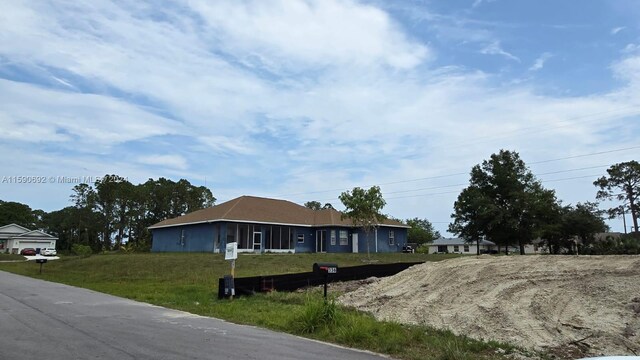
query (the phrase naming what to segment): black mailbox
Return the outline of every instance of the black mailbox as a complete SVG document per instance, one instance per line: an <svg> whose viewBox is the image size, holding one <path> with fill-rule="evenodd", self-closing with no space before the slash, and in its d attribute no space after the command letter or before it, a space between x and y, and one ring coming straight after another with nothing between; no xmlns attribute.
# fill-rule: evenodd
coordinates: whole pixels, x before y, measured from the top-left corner
<svg viewBox="0 0 640 360"><path fill-rule="evenodd" d="M315 274L323 276L324 280L324 297L326 302L327 296L327 285L328 279L330 274L336 274L338 269L338 265L333 263L313 263L313 271Z"/></svg>
<svg viewBox="0 0 640 360"><path fill-rule="evenodd" d="M317 274L324 275L333 274L337 273L338 268L338 264L328 263L314 263L313 266L313 272Z"/></svg>
<svg viewBox="0 0 640 360"><path fill-rule="evenodd" d="M42 268L43 264L47 262L47 259L43 258L39 258L35 259L35 261L37 264L40 264L40 269L39 273L41 274L42 272Z"/></svg>

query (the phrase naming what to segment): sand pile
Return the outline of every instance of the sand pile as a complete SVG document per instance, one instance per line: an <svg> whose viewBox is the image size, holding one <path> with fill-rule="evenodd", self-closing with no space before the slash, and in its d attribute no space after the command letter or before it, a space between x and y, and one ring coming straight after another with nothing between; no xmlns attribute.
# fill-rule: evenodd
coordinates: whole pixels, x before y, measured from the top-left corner
<svg viewBox="0 0 640 360"><path fill-rule="evenodd" d="M367 284L338 298L341 303L369 312L379 319L426 325L478 339L503 341L531 349L548 351L573 357L577 355L624 354L631 355L640 354L640 256L511 256L507 257L473 256L414 266L396 275Z"/></svg>

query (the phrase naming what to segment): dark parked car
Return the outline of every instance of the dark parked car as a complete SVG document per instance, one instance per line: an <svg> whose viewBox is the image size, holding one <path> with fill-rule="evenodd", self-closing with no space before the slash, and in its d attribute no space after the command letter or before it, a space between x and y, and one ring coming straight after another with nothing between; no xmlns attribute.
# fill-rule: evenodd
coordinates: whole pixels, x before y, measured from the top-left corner
<svg viewBox="0 0 640 360"><path fill-rule="evenodd" d="M31 256L36 255L36 250L32 248L25 248L21 250L20 254L23 255Z"/></svg>

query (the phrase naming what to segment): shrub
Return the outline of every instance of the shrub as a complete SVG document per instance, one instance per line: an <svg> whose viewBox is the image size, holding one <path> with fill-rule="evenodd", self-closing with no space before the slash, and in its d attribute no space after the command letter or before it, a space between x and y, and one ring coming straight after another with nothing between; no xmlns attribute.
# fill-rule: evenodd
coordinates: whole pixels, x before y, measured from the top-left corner
<svg viewBox="0 0 640 360"><path fill-rule="evenodd" d="M426 244L421 244L417 247L416 252L416 253L425 254L429 254L429 244L424 243Z"/></svg>
<svg viewBox="0 0 640 360"><path fill-rule="evenodd" d="M294 317L292 327L297 333L306 334L314 333L322 329L335 326L339 322L338 319L341 315L338 307L333 299L327 301L315 298L314 299L308 298L301 312Z"/></svg>
<svg viewBox="0 0 640 360"><path fill-rule="evenodd" d="M90 246L78 244L73 244L71 249L72 253L78 256L84 257L88 257L92 254L92 250Z"/></svg>

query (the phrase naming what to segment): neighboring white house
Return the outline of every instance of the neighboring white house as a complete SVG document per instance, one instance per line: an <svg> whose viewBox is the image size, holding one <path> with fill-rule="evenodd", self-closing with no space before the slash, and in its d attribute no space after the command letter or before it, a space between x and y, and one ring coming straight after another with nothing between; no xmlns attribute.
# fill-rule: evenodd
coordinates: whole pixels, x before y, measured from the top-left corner
<svg viewBox="0 0 640 360"><path fill-rule="evenodd" d="M45 233L39 230L31 230L15 224L11 224L0 227L0 252L19 254L22 249L29 248L35 248L37 253L41 248L55 248L56 246L57 238L51 235Z"/></svg>
<svg viewBox="0 0 640 360"><path fill-rule="evenodd" d="M429 245L429 253L455 253L473 255L477 254L477 242L467 242L461 238L438 238ZM480 240L480 252L489 252L493 250L496 250L495 243L485 240Z"/></svg>

